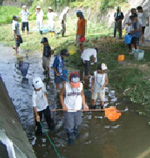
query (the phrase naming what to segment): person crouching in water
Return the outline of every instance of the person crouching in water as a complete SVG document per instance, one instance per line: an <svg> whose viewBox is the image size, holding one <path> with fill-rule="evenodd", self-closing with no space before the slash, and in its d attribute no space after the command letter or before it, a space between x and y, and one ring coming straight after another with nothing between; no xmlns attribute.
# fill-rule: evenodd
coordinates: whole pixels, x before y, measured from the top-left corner
<svg viewBox="0 0 150 158"><path fill-rule="evenodd" d="M108 83L108 75L104 72L107 71L107 66L103 63L102 62L99 66L98 64L97 71L94 72L94 77L92 79L91 89L92 95L92 109L96 109L96 101L98 97L100 97L101 103L101 109L103 109L105 98L105 87Z"/></svg>
<svg viewBox="0 0 150 158"><path fill-rule="evenodd" d="M49 66L50 58L52 54L53 51L52 51L50 46L48 42L48 39L45 37L43 37L41 42L43 45L43 59L42 57L43 61L42 65L44 70L44 74L48 74L49 77Z"/></svg>
<svg viewBox="0 0 150 158"><path fill-rule="evenodd" d="M52 118L51 117L51 113L49 107L49 102L46 89L43 82L42 81L40 77L37 77L33 78L33 89L34 87L32 98L33 109L36 122L36 129L35 133L38 134L42 134L42 129L40 124L40 120L42 120L42 116L43 114L45 118L47 123L50 130L53 130L54 128L54 122Z"/></svg>
<svg viewBox="0 0 150 158"><path fill-rule="evenodd" d="M79 137L78 130L79 126L82 122L82 112L76 110L81 110L83 105L83 109L86 110L88 110L89 109L86 103L85 102L85 98L83 89L83 85L80 81L80 75L76 72L72 72L69 77L69 82L66 82L66 83L61 90L60 95L60 101L64 112L65 122L65 126L68 138L68 142L69 144L73 144L73 139L72 141L73 133L74 133L75 138L77 138ZM65 100L63 97L65 93L66 95Z"/></svg>

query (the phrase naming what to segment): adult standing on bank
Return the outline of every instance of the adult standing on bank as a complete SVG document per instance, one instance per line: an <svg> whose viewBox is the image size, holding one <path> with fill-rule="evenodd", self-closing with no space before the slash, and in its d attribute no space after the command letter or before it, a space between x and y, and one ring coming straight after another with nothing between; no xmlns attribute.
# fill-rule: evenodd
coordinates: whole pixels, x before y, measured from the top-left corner
<svg viewBox="0 0 150 158"><path fill-rule="evenodd" d="M80 49L81 53L82 53L84 49L83 42L81 42L81 39L82 37L85 38L85 33L86 21L84 17L83 12L82 13L79 9L76 14L78 18L77 25L76 40L76 44L80 46Z"/></svg>
<svg viewBox="0 0 150 158"><path fill-rule="evenodd" d="M20 32L20 28L19 30L20 26L18 22L18 17L14 15L13 17L12 28L14 36L15 42L15 46L12 48L15 49L16 55L19 53L20 45L22 42L23 44L22 36L21 38Z"/></svg>
<svg viewBox="0 0 150 158"><path fill-rule="evenodd" d="M77 138L79 137L78 131L79 127L82 122L82 112L80 111L77 112L77 110L81 110L83 106L83 109L87 110L89 109L86 103L85 102L85 98L83 89L83 85L80 81L80 75L76 72L72 72L69 77L69 82L66 82L66 83L63 87L60 93L60 101L64 112L65 122L65 128L67 133L68 139L68 143L71 144L73 143L72 136L73 138L73 132L76 139ZM66 95L65 99L63 98L64 94Z"/></svg>
<svg viewBox="0 0 150 158"><path fill-rule="evenodd" d="M41 35L43 34L42 28L43 26L43 20L44 14L40 6L38 6L37 5L35 14L36 16L36 21L37 31L38 29Z"/></svg>
<svg viewBox="0 0 150 158"><path fill-rule="evenodd" d="M146 25L148 28L149 24L149 18L148 14L144 11L142 10L144 9L140 6L137 7L138 13L138 21L141 23L142 27L142 46L146 45L145 44L145 38L144 36Z"/></svg>
<svg viewBox="0 0 150 158"><path fill-rule="evenodd" d="M49 102L46 89L43 82L42 81L40 77L37 77L33 78L33 89L34 87L32 98L33 109L36 122L36 134L42 134L42 129L40 124L40 120L42 120L42 116L43 114L45 118L47 123L50 130L53 130L54 128L54 122L52 118L51 117L51 113L49 107Z"/></svg>
<svg viewBox="0 0 150 158"><path fill-rule="evenodd" d="M122 39L122 22L124 18L124 16L122 12L121 11L120 7L118 5L116 8L116 13L114 15L115 24L114 31L114 37L116 37L117 29L119 33L119 39Z"/></svg>
<svg viewBox="0 0 150 158"><path fill-rule="evenodd" d="M22 33L26 32L25 31L25 27L27 30L27 34L29 34L29 26L28 17L30 13L28 12L27 7L28 6L24 5L22 6L22 10L19 14L21 15L22 23Z"/></svg>
<svg viewBox="0 0 150 158"><path fill-rule="evenodd" d="M48 25L50 33L54 33L55 31L55 19L57 15L58 14L54 13L52 8L50 7L48 7L48 11L47 15L48 19Z"/></svg>
<svg viewBox="0 0 150 158"><path fill-rule="evenodd" d="M69 9L71 8L67 7L63 10L63 11L60 16L60 30L56 33L58 34L62 33L62 36L63 38L66 32L66 28L67 14L69 13Z"/></svg>

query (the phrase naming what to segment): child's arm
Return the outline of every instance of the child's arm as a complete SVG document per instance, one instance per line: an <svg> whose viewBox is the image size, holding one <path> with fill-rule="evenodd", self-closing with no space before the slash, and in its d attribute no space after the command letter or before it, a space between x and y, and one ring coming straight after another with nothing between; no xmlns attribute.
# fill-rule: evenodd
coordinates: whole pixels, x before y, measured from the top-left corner
<svg viewBox="0 0 150 158"><path fill-rule="evenodd" d="M102 91L104 89L107 84L108 86L108 75L106 75L105 78L105 82L102 88L101 87Z"/></svg>
<svg viewBox="0 0 150 158"><path fill-rule="evenodd" d="M85 110L89 110L89 108L86 103L85 101L85 97L83 89L84 91L83 87L81 93L83 108Z"/></svg>
<svg viewBox="0 0 150 158"><path fill-rule="evenodd" d="M92 77L91 88L91 92L95 91L94 90L94 85L95 81L94 77Z"/></svg>
<svg viewBox="0 0 150 158"><path fill-rule="evenodd" d="M64 111L68 111L68 108L67 107L64 103L63 94L64 96L65 91L65 87L63 86L60 92L60 102L62 106L63 110Z"/></svg>

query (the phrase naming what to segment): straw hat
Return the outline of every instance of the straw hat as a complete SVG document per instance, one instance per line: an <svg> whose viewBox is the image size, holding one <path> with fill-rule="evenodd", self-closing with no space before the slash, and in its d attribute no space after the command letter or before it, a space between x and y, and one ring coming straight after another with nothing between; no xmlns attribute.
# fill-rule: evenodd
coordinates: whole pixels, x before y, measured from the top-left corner
<svg viewBox="0 0 150 158"><path fill-rule="evenodd" d="M39 9L42 7L38 6L35 8Z"/></svg>

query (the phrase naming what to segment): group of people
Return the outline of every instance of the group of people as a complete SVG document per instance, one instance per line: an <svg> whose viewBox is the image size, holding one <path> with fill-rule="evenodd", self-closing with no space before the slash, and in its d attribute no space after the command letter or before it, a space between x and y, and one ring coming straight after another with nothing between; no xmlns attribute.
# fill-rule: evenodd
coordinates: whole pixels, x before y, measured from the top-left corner
<svg viewBox="0 0 150 158"><path fill-rule="evenodd" d="M89 106L87 105L85 100L83 82L81 82L80 75L79 73L75 71L71 73L68 78L64 70L64 58L68 58L69 54L67 49L62 49L58 55L56 56L53 64L51 68L54 70L56 89L59 93L61 106L64 112L65 126L66 131L68 138L68 143L71 144L73 143L73 133L76 139L79 137L79 132L78 134L79 127L82 122L82 114L81 109L89 111ZM91 109L96 109L96 101L99 96L101 101L100 104L102 109L104 108L105 94L105 88L108 84L108 69L106 64L104 63L97 64L97 70L95 70L93 76L90 75L90 68L93 64L97 63L97 58L98 48L90 48L84 49L83 44L82 38L85 37L86 25L86 21L82 12L79 10L75 13L78 19L77 23L76 40L76 44L79 45L81 56L81 60L83 65L84 71L84 79L88 81L91 76L91 98L92 100L91 105ZM36 124L36 133L41 135L42 129L40 124L43 114L47 122L49 129L54 129L54 121L51 117L50 105L45 86L41 78L35 77L33 80L33 92L32 101ZM142 31L142 40L144 43L144 31L146 24L146 18L149 21L146 14L143 11L141 7L137 7L138 13L136 13L136 9L131 9L131 15L127 23L128 27L128 34L137 34L132 38L132 42L129 47L133 49L137 49L138 47L139 35ZM46 37L43 37L41 42L43 45L43 64L44 74L49 74L50 65L49 64L50 58L54 51L52 50ZM116 31L118 28L119 34L119 38L122 39L122 20L125 18L119 7L116 7L117 11L114 16L115 20L115 24L114 37L116 37ZM20 33L18 20L18 16L13 16L13 22L12 26L16 43L15 49L17 53L19 47L22 40ZM36 6L37 27L42 35L43 16L44 16L42 11L40 6ZM29 26L28 21L26 17L30 14L24 6L21 13L22 17L22 30L24 33L25 27L27 27L27 31L29 34ZM67 7L63 12L60 17L61 30L58 33L62 32L62 36L64 36L66 29L66 18L69 8ZM54 20L57 15L53 12L52 8L48 8L49 30L54 31L55 23L54 25ZM60 84L62 84L62 88L60 88Z"/></svg>
<svg viewBox="0 0 150 158"><path fill-rule="evenodd" d="M139 49L139 41L141 37L142 44L141 42L141 46L145 46L145 39L144 35L145 31L145 28L149 26L149 15L145 12L141 6L138 6L137 9L133 8L131 10L131 14L125 22L126 26L127 24L127 28L126 30L129 36L130 35L132 37L131 44L129 44L129 48L130 54L133 54L135 50L135 49ZM114 14L115 24L114 33L114 37L116 37L116 32L118 29L119 35L119 39L122 39L122 22L124 18L124 14L121 12L121 8L119 7L120 6L116 7L116 13Z"/></svg>

